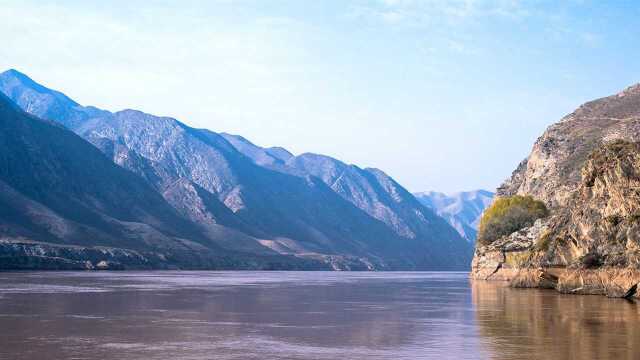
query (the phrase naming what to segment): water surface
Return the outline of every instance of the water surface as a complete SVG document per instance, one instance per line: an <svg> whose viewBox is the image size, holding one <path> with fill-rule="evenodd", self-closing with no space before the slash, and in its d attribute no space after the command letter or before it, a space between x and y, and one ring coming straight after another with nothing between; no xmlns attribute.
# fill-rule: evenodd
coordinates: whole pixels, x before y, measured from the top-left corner
<svg viewBox="0 0 640 360"><path fill-rule="evenodd" d="M640 309L636 303L595 296L566 296L550 291L509 289L498 283L470 282L465 273L368 273L300 272L18 272L0 274L0 359L402 359L636 359L640 351Z"/></svg>

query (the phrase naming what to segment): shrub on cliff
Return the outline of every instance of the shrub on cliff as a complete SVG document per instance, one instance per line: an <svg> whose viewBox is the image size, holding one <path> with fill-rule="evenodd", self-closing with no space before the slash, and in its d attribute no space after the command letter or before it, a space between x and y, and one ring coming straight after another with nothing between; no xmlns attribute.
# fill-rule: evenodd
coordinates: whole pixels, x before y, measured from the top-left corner
<svg viewBox="0 0 640 360"><path fill-rule="evenodd" d="M521 196L518 195L510 197L504 197L496 199L492 205L484 211L479 227L477 240L479 244L486 245L490 244L501 237L508 235L525 227L533 225L536 220L547 216L549 212L544 203L529 196Z"/></svg>

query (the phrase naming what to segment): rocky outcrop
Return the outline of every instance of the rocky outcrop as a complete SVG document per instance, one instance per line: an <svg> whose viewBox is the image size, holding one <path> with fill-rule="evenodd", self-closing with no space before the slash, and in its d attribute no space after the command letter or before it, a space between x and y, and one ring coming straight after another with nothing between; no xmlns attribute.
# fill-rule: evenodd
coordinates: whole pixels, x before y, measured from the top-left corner
<svg viewBox="0 0 640 360"><path fill-rule="evenodd" d="M498 240L487 246L477 246L472 263L472 273L475 279L490 280L510 280L515 277L519 269L525 266L530 261L537 242L548 229L548 224L543 220L538 220L532 227L526 228Z"/></svg>
<svg viewBox="0 0 640 360"><path fill-rule="evenodd" d="M516 287L549 287L565 293L580 294L600 294L615 297L632 296L636 285L640 282L640 142L640 88L635 86L613 96L588 103L550 128L537 142L529 158L519 166L510 179L498 191L498 196L529 195L544 200L551 211L551 215L535 225L485 246L478 246L474 256L472 277L479 279L492 279L509 280Z"/></svg>
<svg viewBox="0 0 640 360"><path fill-rule="evenodd" d="M562 206L581 180L581 171L590 154L601 145L617 140L640 141L640 85L635 85L618 94L586 103L554 125L550 126L534 145L531 154L519 165L510 178L497 189L497 196L522 195L530 195L545 202L551 207Z"/></svg>

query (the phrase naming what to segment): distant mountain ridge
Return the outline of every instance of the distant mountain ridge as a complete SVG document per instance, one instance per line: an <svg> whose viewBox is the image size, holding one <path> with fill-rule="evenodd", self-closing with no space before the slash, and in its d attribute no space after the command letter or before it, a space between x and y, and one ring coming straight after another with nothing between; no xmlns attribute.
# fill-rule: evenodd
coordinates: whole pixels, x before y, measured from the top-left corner
<svg viewBox="0 0 640 360"><path fill-rule="evenodd" d="M223 252L232 252L257 256L283 256L283 263L290 256L340 269L466 269L473 249L444 221L418 202L402 187L381 171L350 166L330 158L309 154L294 156L283 148L260 148L241 137L192 128L172 118L158 117L134 110L126 110L113 113L92 107L83 107L63 94L40 85L21 73L11 70L0 74L0 90L24 110L34 115L60 123L94 145L116 164L130 171L154 189L181 219Z"/></svg>
<svg viewBox="0 0 640 360"><path fill-rule="evenodd" d="M294 156L287 151L288 156L276 158L272 153L272 148L262 148L237 135L221 134L232 144L256 163L282 172L302 177L309 176L317 177L338 194L371 216L387 224L397 235L408 238L415 238L428 235L429 230L437 229L447 231L446 226L440 219L422 205L404 188L381 170L372 168L362 169L354 165L350 165L328 156L310 153Z"/></svg>
<svg viewBox="0 0 640 360"><path fill-rule="evenodd" d="M439 192L422 192L414 194L417 199L426 206L432 209L439 215L447 220L458 232L463 237L471 243L474 243L477 235L477 230L482 213L491 203L495 194L485 190L476 190L474 191L462 192L454 193L449 195Z"/></svg>

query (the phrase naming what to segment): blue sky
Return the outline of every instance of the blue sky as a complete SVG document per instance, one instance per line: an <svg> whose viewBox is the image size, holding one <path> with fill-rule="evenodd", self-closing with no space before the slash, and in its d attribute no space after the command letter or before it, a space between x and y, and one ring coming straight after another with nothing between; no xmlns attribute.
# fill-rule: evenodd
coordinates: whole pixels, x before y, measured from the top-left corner
<svg viewBox="0 0 640 360"><path fill-rule="evenodd" d="M528 153L535 139L550 125L585 101L615 93L640 80L640 21L640 6L632 1L423 1L401 0L371 1L125 1L0 1L0 69L18 68L43 84L62 91L83 104L114 110L134 108L158 115L170 115L193 126L240 134L263 146L281 145L295 153L312 152L327 154L361 167L380 167L412 191L433 190L449 192L479 188L494 189Z"/></svg>

